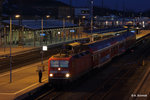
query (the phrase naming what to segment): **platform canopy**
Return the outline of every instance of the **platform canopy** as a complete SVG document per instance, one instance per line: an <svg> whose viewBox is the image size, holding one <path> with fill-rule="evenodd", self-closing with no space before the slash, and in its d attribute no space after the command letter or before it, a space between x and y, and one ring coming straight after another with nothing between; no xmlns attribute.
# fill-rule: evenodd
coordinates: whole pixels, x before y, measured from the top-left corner
<svg viewBox="0 0 150 100"><path fill-rule="evenodd" d="M19 20L12 20L12 24L17 26L24 26L22 27L34 30L41 30L41 20L20 20L20 21L19 23ZM69 22L65 22L65 24L63 24L63 21L59 20L43 20L43 29L48 29L61 28L66 27L64 28L71 27L75 27L78 25L70 23ZM3 23L8 24L9 24L10 21L8 20L4 20ZM20 25L18 24L20 23Z"/></svg>

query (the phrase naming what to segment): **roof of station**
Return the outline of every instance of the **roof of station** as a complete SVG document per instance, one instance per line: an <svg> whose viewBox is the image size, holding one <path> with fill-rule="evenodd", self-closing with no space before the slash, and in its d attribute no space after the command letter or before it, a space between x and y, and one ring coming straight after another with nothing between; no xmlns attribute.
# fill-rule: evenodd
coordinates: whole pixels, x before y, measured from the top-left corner
<svg viewBox="0 0 150 100"><path fill-rule="evenodd" d="M97 33L100 34L111 32L115 32L125 30L127 29L122 27L116 27L118 28L113 28L99 29L93 30L92 33L93 34ZM87 30L89 31L84 31L85 33L90 34L91 34L91 30Z"/></svg>
<svg viewBox="0 0 150 100"><path fill-rule="evenodd" d="M65 22L65 24L63 25L63 21L59 20L43 20L43 29L52 29L59 28L63 28L63 26L66 28L69 27L75 27L78 25L70 23L69 22ZM42 28L42 21L40 20L21 20L21 26L24 26L22 27L34 30L41 30ZM19 20L12 20L12 24L18 26L19 26ZM7 24L11 23L10 22L9 20L4 20L3 22Z"/></svg>

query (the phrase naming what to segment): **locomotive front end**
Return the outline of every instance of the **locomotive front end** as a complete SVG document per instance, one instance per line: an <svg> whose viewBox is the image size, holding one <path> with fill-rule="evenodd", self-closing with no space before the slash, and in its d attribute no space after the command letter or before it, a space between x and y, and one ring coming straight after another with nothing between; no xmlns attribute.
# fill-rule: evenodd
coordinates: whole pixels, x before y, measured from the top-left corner
<svg viewBox="0 0 150 100"><path fill-rule="evenodd" d="M58 81L63 80L69 80L71 76L71 74L69 70L70 70L69 66L70 62L69 64L70 58L71 57L56 57L54 56L50 58L48 64L49 62L49 71L48 72L49 82L55 81L60 80Z"/></svg>

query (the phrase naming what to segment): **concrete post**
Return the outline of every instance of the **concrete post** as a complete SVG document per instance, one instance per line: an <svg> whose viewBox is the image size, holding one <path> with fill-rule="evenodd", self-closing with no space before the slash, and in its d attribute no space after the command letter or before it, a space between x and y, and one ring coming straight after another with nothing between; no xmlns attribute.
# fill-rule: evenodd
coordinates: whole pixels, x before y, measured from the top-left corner
<svg viewBox="0 0 150 100"><path fill-rule="evenodd" d="M35 41L36 43L35 38L35 30L34 32L34 48L36 45Z"/></svg>

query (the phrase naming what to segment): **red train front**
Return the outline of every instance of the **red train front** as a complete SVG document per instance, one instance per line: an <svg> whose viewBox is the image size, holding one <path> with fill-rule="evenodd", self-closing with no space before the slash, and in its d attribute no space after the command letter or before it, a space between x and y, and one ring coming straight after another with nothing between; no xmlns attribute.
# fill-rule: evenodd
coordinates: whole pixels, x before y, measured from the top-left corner
<svg viewBox="0 0 150 100"><path fill-rule="evenodd" d="M64 55L62 55L60 56L56 55L52 57L49 59L49 75L50 79L61 79L59 78L64 79L68 79L70 76L69 67L70 69L69 65L70 63L69 62L71 57L64 57Z"/></svg>
<svg viewBox="0 0 150 100"><path fill-rule="evenodd" d="M69 44L69 49L71 50L66 49L67 52L58 54L55 55L50 58L49 59L49 69L48 73L49 77L49 82L54 82L56 83L58 79L59 81L59 82L63 82L75 80L76 79L85 73L90 69L92 64L91 63L91 56L90 52L89 52L86 50L81 50L80 46L79 48L77 47L81 45L78 43L71 43L73 44ZM61 81L59 80L63 80L64 81ZM79 49L80 47L80 51Z"/></svg>

